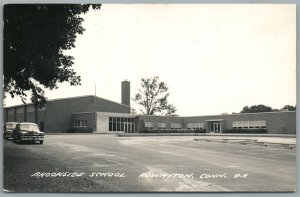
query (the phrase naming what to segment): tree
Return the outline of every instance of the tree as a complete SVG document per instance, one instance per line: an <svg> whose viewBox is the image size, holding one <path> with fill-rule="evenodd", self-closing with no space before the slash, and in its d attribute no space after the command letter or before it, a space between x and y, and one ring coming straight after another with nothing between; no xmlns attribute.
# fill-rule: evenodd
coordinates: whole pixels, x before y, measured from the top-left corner
<svg viewBox="0 0 300 197"><path fill-rule="evenodd" d="M78 34L82 34L85 29L81 25L83 21L79 14L86 13L91 6L94 9L100 9L101 4L43 4L8 4L4 6L4 92L9 93L12 98L18 95L25 104L27 96L27 91L31 92L31 100L40 104L46 101L43 88L53 89L58 88L57 83L68 82L73 86L81 85L81 79L72 68L74 58L63 53L64 51L75 47L75 40Z"/></svg>
<svg viewBox="0 0 300 197"><path fill-rule="evenodd" d="M295 107L290 105L286 105L280 110L285 111L296 111L296 105Z"/></svg>
<svg viewBox="0 0 300 197"><path fill-rule="evenodd" d="M242 111L239 113L250 113L265 112L271 112L272 110L272 108L271 107L260 104L258 105L254 105L250 107L247 106L243 107Z"/></svg>
<svg viewBox="0 0 300 197"><path fill-rule="evenodd" d="M157 113L159 113L163 115L175 115L176 111L177 111L175 106L171 104L169 104L168 99L169 96L168 89L167 85L163 82L159 82L159 78L160 77L157 76L150 78L142 78L141 81L141 89L138 90L138 92L133 99L133 101L134 101L142 107L141 112L142 114L153 115Z"/></svg>
<svg viewBox="0 0 300 197"><path fill-rule="evenodd" d="M250 110L248 106L244 106L246 107L243 107L242 111L239 113L250 113Z"/></svg>
<svg viewBox="0 0 300 197"><path fill-rule="evenodd" d="M130 108L130 114L137 114L136 110L134 108Z"/></svg>

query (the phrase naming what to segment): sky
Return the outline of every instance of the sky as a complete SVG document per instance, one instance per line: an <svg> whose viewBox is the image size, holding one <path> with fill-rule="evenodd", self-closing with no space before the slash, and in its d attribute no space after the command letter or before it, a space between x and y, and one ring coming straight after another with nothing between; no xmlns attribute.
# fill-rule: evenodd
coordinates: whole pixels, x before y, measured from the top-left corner
<svg viewBox="0 0 300 197"><path fill-rule="evenodd" d="M225 113L240 112L244 106L262 104L279 109L287 104L296 106L296 6L291 4L223 4L103 4L101 10L90 10L87 14L83 15L84 21L82 25L86 30L83 35L78 35L74 48L64 53L75 57L74 69L82 79L82 86L71 87L68 83L59 84L59 89L53 90L46 90L46 98L51 99L95 94L95 83L97 96L121 103L121 81L127 78L131 83L131 98L135 95L140 87L141 78L157 77L168 85L170 94L169 101L177 107L177 114L182 116L211 115ZM6 106L21 104L20 99L6 98ZM139 111L137 105L131 100L131 106Z"/></svg>

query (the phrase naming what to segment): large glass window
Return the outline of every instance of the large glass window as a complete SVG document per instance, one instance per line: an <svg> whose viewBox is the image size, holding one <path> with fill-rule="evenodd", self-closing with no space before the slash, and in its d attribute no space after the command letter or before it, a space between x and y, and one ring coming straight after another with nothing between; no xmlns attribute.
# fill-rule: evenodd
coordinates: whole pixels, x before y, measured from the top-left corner
<svg viewBox="0 0 300 197"><path fill-rule="evenodd" d="M110 120L109 123L109 131L112 131L113 127L112 129L112 120Z"/></svg>
<svg viewBox="0 0 300 197"><path fill-rule="evenodd" d="M111 119L113 120L112 124L113 126L113 130L111 131L116 131L117 129L116 124L117 126L116 120L118 120L114 117Z"/></svg>
<svg viewBox="0 0 300 197"><path fill-rule="evenodd" d="M121 122L120 124L120 118L117 118L117 131L120 131L120 126Z"/></svg>
<svg viewBox="0 0 300 197"><path fill-rule="evenodd" d="M134 118L120 117L109 117L109 131L119 131L130 132L134 132Z"/></svg>

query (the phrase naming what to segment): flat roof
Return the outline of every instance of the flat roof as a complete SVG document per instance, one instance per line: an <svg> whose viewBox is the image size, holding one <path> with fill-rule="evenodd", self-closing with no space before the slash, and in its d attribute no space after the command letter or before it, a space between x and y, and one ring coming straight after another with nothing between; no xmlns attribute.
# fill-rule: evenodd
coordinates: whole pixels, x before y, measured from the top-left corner
<svg viewBox="0 0 300 197"><path fill-rule="evenodd" d="M89 111L85 112L76 112L71 114L74 115L87 114L96 113L101 115L105 115L118 116L122 116L135 117L139 115L136 114L124 113L108 112L92 111Z"/></svg>
<svg viewBox="0 0 300 197"><path fill-rule="evenodd" d="M261 114L276 113L296 113L296 111L274 111L270 112L264 112L248 113L244 113L228 114L224 114L208 115L204 115L188 116L180 116L183 117L187 118L190 117L188 118L193 117L202 117L217 116L229 116L242 115L246 115Z"/></svg>

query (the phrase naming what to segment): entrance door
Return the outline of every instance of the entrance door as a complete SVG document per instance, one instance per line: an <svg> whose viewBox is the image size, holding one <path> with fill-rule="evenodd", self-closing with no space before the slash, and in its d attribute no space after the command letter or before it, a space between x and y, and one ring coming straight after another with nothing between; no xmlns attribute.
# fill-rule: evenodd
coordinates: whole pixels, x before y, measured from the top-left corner
<svg viewBox="0 0 300 197"><path fill-rule="evenodd" d="M212 121L211 123L210 121L210 132L215 133L220 133L221 131L221 122L219 121L215 121L217 122Z"/></svg>
<svg viewBox="0 0 300 197"><path fill-rule="evenodd" d="M127 125L126 121L124 124L125 132L126 134L128 132Z"/></svg>
<svg viewBox="0 0 300 197"><path fill-rule="evenodd" d="M220 131L220 127L221 127L220 123L214 123L214 127L215 127L214 131L215 133L219 133Z"/></svg>

